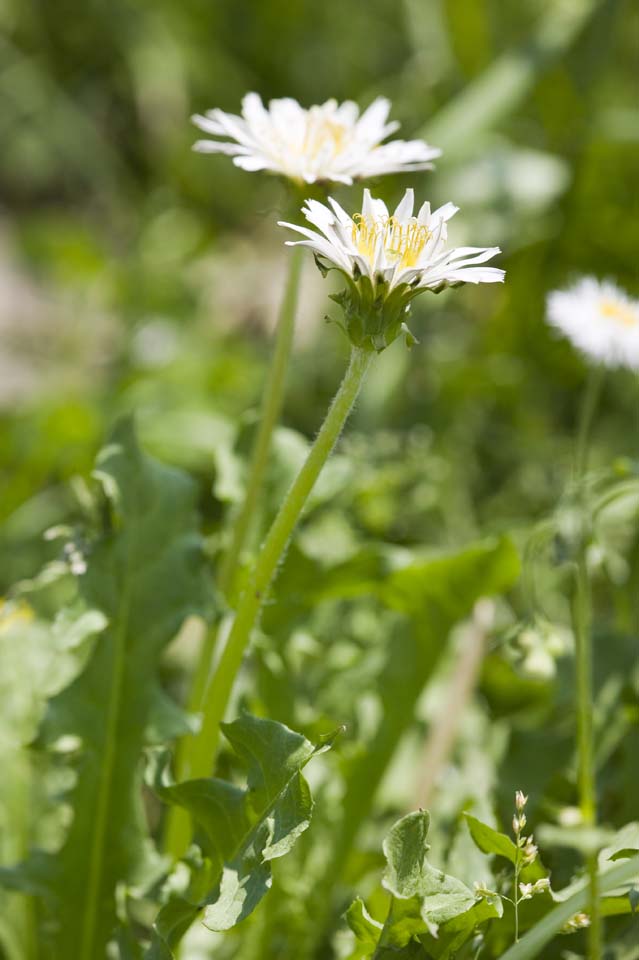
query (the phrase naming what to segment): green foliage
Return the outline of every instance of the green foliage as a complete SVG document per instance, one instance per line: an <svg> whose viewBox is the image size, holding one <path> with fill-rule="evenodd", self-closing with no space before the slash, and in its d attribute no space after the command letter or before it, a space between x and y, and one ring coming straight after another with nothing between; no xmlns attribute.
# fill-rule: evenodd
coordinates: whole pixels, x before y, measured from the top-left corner
<svg viewBox="0 0 639 960"><path fill-rule="evenodd" d="M634 197L637 163L636 71L628 2L461 0L301 4L272 0L132 4L7 3L0 10L3 112L0 344L0 758L0 956L3 960L102 959L105 937L118 960L171 956L171 942L190 960L324 960L375 955L392 898L404 934L425 920L381 885L383 836L404 811L427 805L433 812L428 860L469 891L481 880L502 899L502 917L487 897L387 956L554 960L586 953L584 932L561 935L563 921L586 904L579 871L584 852L599 850L606 958L637 960L636 799L639 795L639 679L636 662L639 568L636 393L629 373L607 377L593 428L588 485L593 500L588 561L592 581L598 830L572 826L577 800L573 652L569 600L575 521L571 463L585 364L543 322L545 296L578 273L610 276L637 295ZM179 627L190 611L207 617L211 605L202 545L215 572L242 491L286 266L277 219L299 219L299 206L277 178L247 174L223 158L194 156L188 114L217 106L234 111L249 90L311 102L388 96L406 139L420 133L444 152L434 171L380 179L374 190L393 206L407 185L435 205L451 200L463 209L451 228L460 243L499 244L508 279L503 287L449 291L416 300L410 326L419 341L410 353L398 342L381 353L339 447L308 503L252 641L227 718L249 714L283 723L311 745L342 723L346 733L309 770L315 806L308 831L309 794L291 786L291 802L261 822L250 788L252 761L227 742L199 803L190 784L157 783L196 823L193 846L178 865L164 857L162 804L141 781L148 745L170 752L200 721L184 713L196 661L192 633ZM248 564L310 445L343 366L344 338L322 323L327 290L307 264L283 418L244 557ZM514 790L524 790L553 891L520 904L521 942L514 948L510 819ZM493 597L494 622L484 629L481 670L459 702L452 699L476 626L473 608L485 596ZM114 418L133 411L144 448L192 477L152 463L123 431L102 455L97 490L82 482ZM220 797L254 837L241 853L214 823ZM456 726L425 797L422 786L429 749L452 720ZM245 920L217 933L190 919L213 907L213 926L231 925L273 881L269 894ZM349 211L361 206L360 184L330 190ZM285 779L292 770L285 750L267 769Z"/></svg>
<svg viewBox="0 0 639 960"><path fill-rule="evenodd" d="M518 854L517 849L511 838L495 830L469 814L465 814L471 836L478 847L483 853L497 855L506 859L512 864L516 863Z"/></svg>
<svg viewBox="0 0 639 960"><path fill-rule="evenodd" d="M358 941L360 950L355 956L370 956L380 960L398 954L402 956L427 956L449 960L483 921L503 915L499 897L492 902L483 901L462 882L433 867L426 857L429 847L426 841L430 824L429 814L424 810L407 815L393 826L384 843L384 853L388 864L382 884L391 897L385 922L381 925L369 917L361 900L356 900L347 913L347 920ZM418 950L417 943L423 944L424 950Z"/></svg>
<svg viewBox="0 0 639 960"><path fill-rule="evenodd" d="M154 704L159 695L158 666L163 649L175 635L188 615L205 612L208 598L206 571L197 530L193 487L186 475L152 461L138 447L130 421L119 424L98 458L94 475L99 485L94 509L102 522L75 561L82 616L102 621L83 669L49 701L38 732L38 746L51 749L71 739L75 747L70 765L75 781L64 799L72 811L71 823L59 851L38 851L6 877L8 882L42 898L45 908L47 956L93 958L103 954L117 924L115 893L117 885L143 883L158 869L145 825L141 801L140 756ZM78 621L67 628L79 632Z"/></svg>
<svg viewBox="0 0 639 960"><path fill-rule="evenodd" d="M578 889L567 899L557 906L516 944L503 954L503 960L533 960L540 955L539 951L546 946L574 914L584 909L587 903L586 881L582 880L578 885ZM639 876L639 857L635 856L631 859L619 864L605 872L600 879L600 892L606 894L617 886L635 882Z"/></svg>
<svg viewBox="0 0 639 960"><path fill-rule="evenodd" d="M227 931L251 914L271 886L271 863L289 852L299 837L309 827L312 810L310 790L301 772L311 758L330 747L329 739L316 748L302 736L275 722L245 715L232 723L222 725L225 737L248 768L246 789L242 789L222 780L200 779L174 784L158 778L155 789L164 801L185 808L200 829L201 863L192 870L187 895L169 900L159 913L156 923L156 942L148 956L158 959L174 948L195 918L201 914L205 926L214 931Z"/></svg>

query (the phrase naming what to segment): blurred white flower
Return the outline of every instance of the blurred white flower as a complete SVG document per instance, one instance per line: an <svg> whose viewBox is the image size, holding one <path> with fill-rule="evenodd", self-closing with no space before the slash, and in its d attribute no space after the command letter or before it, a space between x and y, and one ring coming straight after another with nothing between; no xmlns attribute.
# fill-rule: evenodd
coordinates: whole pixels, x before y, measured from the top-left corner
<svg viewBox="0 0 639 960"><path fill-rule="evenodd" d="M504 270L478 266L502 251L497 247L486 248L472 247L447 248L447 222L459 209L450 202L432 212L429 202L425 202L414 217L414 192L409 188L391 216L383 200L372 198L367 188L364 192L362 211L349 216L334 199L329 198L330 207L314 200L307 200L303 212L307 220L319 229L320 233L295 224L280 222L307 238L300 241L287 241L288 245L306 245L353 280L366 276L373 286L388 284L388 292L403 284L417 291L425 288L437 290L449 284L504 281Z"/></svg>
<svg viewBox="0 0 639 960"><path fill-rule="evenodd" d="M568 290L552 292L548 297L547 308L548 323L565 335L583 354L611 367L623 366L639 371L639 301L633 300L622 290L610 281L600 281L591 277L584 277Z"/></svg>
<svg viewBox="0 0 639 960"><path fill-rule="evenodd" d="M387 122L391 102L379 97L361 115L356 103L349 101L339 104L333 99L306 109L292 98L271 100L266 109L258 93L249 93L243 99L241 117L216 109L191 118L200 129L224 140L198 140L193 149L205 153L222 153L232 156L235 165L247 171L265 170L305 183L332 181L350 184L356 179L374 177L385 174L431 169L433 160L442 152L421 140L381 142L400 127L397 122Z"/></svg>
<svg viewBox="0 0 639 960"><path fill-rule="evenodd" d="M590 926L590 919L588 915L582 912L574 914L561 928L561 933L570 934L582 929Z"/></svg>

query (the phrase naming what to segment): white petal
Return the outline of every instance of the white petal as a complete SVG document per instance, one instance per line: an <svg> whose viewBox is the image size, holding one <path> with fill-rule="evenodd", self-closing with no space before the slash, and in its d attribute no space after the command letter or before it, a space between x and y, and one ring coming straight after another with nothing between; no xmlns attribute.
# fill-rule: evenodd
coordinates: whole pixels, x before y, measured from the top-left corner
<svg viewBox="0 0 639 960"><path fill-rule="evenodd" d="M249 92L242 98L242 113L249 125L253 125L259 127L270 122L269 114L265 107L259 94L253 92Z"/></svg>
<svg viewBox="0 0 639 960"><path fill-rule="evenodd" d="M443 220L441 221L446 222L450 219L459 211L459 207L450 202L448 202L433 212L432 217L433 219L437 218Z"/></svg>
<svg viewBox="0 0 639 960"><path fill-rule="evenodd" d="M431 206L429 202L425 201L420 208L417 217L418 222L422 225L428 226L431 216Z"/></svg>
<svg viewBox="0 0 639 960"><path fill-rule="evenodd" d="M484 248L461 247L450 251L448 259L452 267L455 269L468 265L482 263L501 253L500 247ZM467 254L472 254L472 256L464 256Z"/></svg>
<svg viewBox="0 0 639 960"><path fill-rule="evenodd" d="M194 151L202 153L213 153L224 154L232 156L244 154L247 152L247 148L236 143L231 143L225 141L200 140L195 142L192 148Z"/></svg>
<svg viewBox="0 0 639 960"><path fill-rule="evenodd" d="M341 206L334 198L330 197L329 196L328 200L335 213L337 218L340 223L346 224L350 226L351 222L351 218Z"/></svg>
<svg viewBox="0 0 639 960"><path fill-rule="evenodd" d="M377 97L362 114L359 120L358 127L360 130L379 131L383 128L391 108L391 104L389 100L383 97Z"/></svg>
<svg viewBox="0 0 639 960"><path fill-rule="evenodd" d="M409 187L406 191L404 196L396 208L393 216L401 223L403 223L412 217L414 206L414 190Z"/></svg>
<svg viewBox="0 0 639 960"><path fill-rule="evenodd" d="M196 114L191 116L191 121L199 128L208 133L215 135L225 135L226 132L223 126L216 120L211 117Z"/></svg>

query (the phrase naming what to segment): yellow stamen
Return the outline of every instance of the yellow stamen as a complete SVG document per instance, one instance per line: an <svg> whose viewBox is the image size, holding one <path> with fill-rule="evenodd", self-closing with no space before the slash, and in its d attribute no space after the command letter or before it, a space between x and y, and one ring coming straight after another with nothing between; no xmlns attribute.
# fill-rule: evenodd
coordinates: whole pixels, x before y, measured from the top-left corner
<svg viewBox="0 0 639 960"><path fill-rule="evenodd" d="M346 148L349 129L343 124L332 120L309 118L307 122L303 140L301 144L294 152L309 158L315 157L328 146L335 156Z"/></svg>
<svg viewBox="0 0 639 960"><path fill-rule="evenodd" d="M402 223L393 216L384 218L374 219L357 212L352 218L351 238L358 251L369 260L373 259L378 242L381 237L387 259L404 269L414 266L432 234L426 226L418 222L416 218L410 218L406 223Z"/></svg>
<svg viewBox="0 0 639 960"><path fill-rule="evenodd" d="M626 304L611 300L603 300L600 304L600 312L603 317L614 320L624 326L633 326L639 324L639 313L630 306Z"/></svg>

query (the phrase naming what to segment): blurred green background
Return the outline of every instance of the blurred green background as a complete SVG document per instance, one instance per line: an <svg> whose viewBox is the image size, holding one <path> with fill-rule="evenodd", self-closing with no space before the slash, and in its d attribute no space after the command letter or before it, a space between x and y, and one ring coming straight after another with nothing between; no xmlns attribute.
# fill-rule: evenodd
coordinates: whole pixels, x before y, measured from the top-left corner
<svg viewBox="0 0 639 960"><path fill-rule="evenodd" d="M244 705L316 736L342 721L350 725L339 762L377 754L380 706L375 697L414 672L397 617L366 594L367 582L404 547L458 547L487 534L509 533L521 548L566 491L587 365L543 323L546 293L585 272L614 279L637 296L639 117L636 100L638 7L633 0L215 0L2 0L0 7L0 131L0 594L59 554L59 541L42 537L51 526L79 523L86 497L83 481L114 419L134 410L145 446L164 459L184 466L199 480L201 512L212 556L221 539L221 521L240 498L289 254L277 219L295 217L286 186L274 177L244 173L225 158L193 154L190 115L217 106L236 113L248 89L270 97L295 96L306 106L332 97L356 99L363 108L377 95L389 96L404 137L422 136L445 151L433 172L381 179L372 189L392 204L413 184L418 198L462 207L450 228L453 242L502 246L506 283L419 297L411 326L420 342L410 353L399 339L380 358L289 555L254 649L252 681L239 691ZM514 788L529 790L546 819L574 800L572 695L567 578L551 561L533 572L526 552L522 584L500 605L478 696L465 717L457 759L435 804L439 826L455 819L471 796L480 813L494 805L508 824ZM602 817L616 827L637 813L636 635L639 618L639 548L636 487L598 532L597 622L601 716ZM337 311L309 255L304 274L295 355L261 518L265 526L318 425L341 376L349 345L324 315ZM591 465L636 479L639 450L638 378L622 370L608 375L594 429ZM375 809L380 821L414 804L410 765L399 749ZM269 929L294 929L282 880L260 922L276 956L301 957L294 934L289 954ZM382 830L364 816L364 848L346 880L378 866ZM339 792L329 777L313 833L328 848ZM467 847L448 841L443 828L433 841L437 862L475 868ZM437 684L417 710L413 749L439 711ZM291 872L308 878L310 908L334 883L331 871L318 886L301 853ZM173 651L166 682L178 696L185 691L185 659ZM348 210L360 209L361 186L334 191ZM567 881L576 857L555 865L558 879ZM316 934L319 944L330 926L321 904ZM444 678L461 647L456 640L445 657ZM545 558L561 562L559 534Z"/></svg>
<svg viewBox="0 0 639 960"><path fill-rule="evenodd" d="M0 78L2 149L0 156L0 336L1 588L37 569L47 551L42 530L75 514L70 478L86 472L109 424L120 411L135 409L148 445L199 474L206 518L213 530L224 500L237 497L235 450L246 447L257 409L287 257L277 219L290 210L286 187L275 178L241 172L225 158L192 154L190 113L216 106L236 112L247 89L269 97L292 95L307 105L331 97L356 99L364 107L377 94L390 97L404 137L422 135L445 150L435 172L383 179L374 188L392 203L411 182L419 197L461 206L452 230L454 241L502 245L508 283L502 288L472 288L418 301L415 329L421 343L409 356L398 342L383 357L352 423L353 431L366 433L366 458L399 461L384 445L387 430L401 448L413 441L436 463L427 480L441 490L422 493L412 515L388 518L384 502L370 508L380 531L397 542L458 539L480 528L501 529L537 518L554 502L563 484L585 367L569 346L551 336L542 322L545 293L583 271L613 277L636 294L639 121L636 108L636 6L629 0L370 0L366 3L257 0L97 2L5 0L0 8ZM319 279L309 256L285 424L312 434L340 375L347 346L336 327L323 324L329 286ZM637 390L629 374L610 376L597 434L600 458L633 453ZM344 205L359 210L360 187L336 191Z"/></svg>

